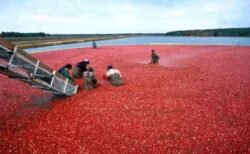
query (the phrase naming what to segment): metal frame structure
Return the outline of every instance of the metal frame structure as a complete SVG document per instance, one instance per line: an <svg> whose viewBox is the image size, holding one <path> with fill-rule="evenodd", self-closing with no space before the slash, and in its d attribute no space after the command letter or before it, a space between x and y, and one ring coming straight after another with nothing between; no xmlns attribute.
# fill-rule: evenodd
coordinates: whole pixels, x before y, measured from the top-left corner
<svg viewBox="0 0 250 154"><path fill-rule="evenodd" d="M10 42L0 38L0 73L1 73L12 78L20 80L29 84L33 87L39 88L52 93L69 96L77 93L78 85L73 82L48 66L32 56L21 49L11 44Z"/></svg>

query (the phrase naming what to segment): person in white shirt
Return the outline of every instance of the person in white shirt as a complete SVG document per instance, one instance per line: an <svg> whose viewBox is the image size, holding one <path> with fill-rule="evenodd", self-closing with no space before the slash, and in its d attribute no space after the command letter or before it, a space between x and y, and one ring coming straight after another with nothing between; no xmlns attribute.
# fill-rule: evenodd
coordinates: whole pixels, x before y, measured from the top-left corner
<svg viewBox="0 0 250 154"><path fill-rule="evenodd" d="M114 67L110 64L107 66L106 79L110 81L110 84L116 86L123 85L123 84L122 76L119 70L112 68Z"/></svg>

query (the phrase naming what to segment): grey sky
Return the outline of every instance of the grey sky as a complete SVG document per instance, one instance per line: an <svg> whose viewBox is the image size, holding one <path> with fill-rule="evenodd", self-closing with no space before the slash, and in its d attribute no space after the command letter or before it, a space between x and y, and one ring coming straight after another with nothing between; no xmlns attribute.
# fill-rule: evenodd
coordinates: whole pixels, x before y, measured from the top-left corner
<svg viewBox="0 0 250 154"><path fill-rule="evenodd" d="M38 32L55 33L134 33L138 32L153 33L164 32L176 30L197 29L227 28L236 27L250 27L250 0L94 0L11 0L0 0L0 31Z"/></svg>

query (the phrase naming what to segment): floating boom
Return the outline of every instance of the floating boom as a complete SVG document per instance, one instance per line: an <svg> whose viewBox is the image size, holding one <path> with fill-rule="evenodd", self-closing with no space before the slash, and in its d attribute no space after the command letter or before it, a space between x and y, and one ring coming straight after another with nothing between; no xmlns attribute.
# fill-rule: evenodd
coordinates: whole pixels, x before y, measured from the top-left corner
<svg viewBox="0 0 250 154"><path fill-rule="evenodd" d="M65 95L69 96L77 93L78 85L73 82L67 78L66 78L56 71L51 68L47 65L43 63L39 60L35 58L21 49L13 45L13 44L6 40L0 37L0 73L1 73L12 78L25 82L29 84L33 87L39 88L49 92L54 93L61 95Z"/></svg>

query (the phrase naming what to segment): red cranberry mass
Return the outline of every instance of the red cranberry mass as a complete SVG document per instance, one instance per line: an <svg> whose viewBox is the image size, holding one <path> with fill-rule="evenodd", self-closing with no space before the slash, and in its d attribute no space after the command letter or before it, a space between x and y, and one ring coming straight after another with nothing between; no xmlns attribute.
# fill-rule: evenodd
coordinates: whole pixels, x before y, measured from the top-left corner
<svg viewBox="0 0 250 154"><path fill-rule="evenodd" d="M55 97L38 89L33 89L28 85L0 75L0 153L107 153L232 153L249 153L249 123L250 75L250 47L242 46L179 45L130 45L128 46L110 46L100 47L96 50L89 48L68 49L49 52L34 53L33 55L55 69L59 68L67 63L75 64L85 58L90 59L100 86L93 90L79 90L77 94L71 97ZM112 64L122 72L125 84L118 87L113 87L103 78L108 64ZM151 49L155 49L160 58L158 65L149 64Z"/></svg>

